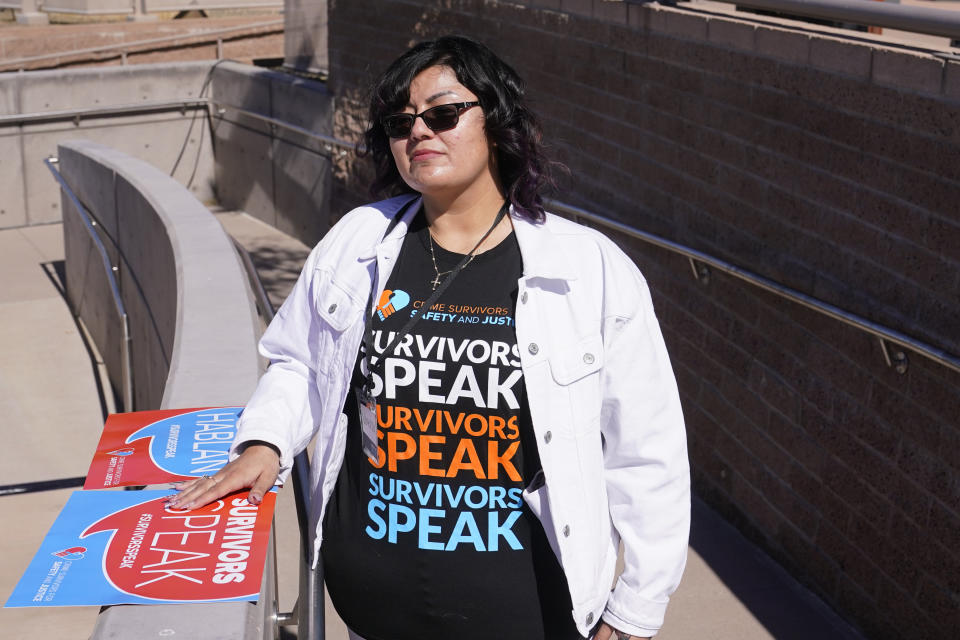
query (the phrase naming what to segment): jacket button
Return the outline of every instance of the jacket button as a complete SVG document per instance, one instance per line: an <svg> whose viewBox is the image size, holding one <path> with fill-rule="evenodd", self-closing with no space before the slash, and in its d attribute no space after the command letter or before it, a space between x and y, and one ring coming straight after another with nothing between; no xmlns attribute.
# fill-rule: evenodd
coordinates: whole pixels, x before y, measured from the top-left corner
<svg viewBox="0 0 960 640"><path fill-rule="evenodd" d="M551 442L552 438L552 432L550 431L546 431L544 435L544 439L545 443L549 444Z"/></svg>
<svg viewBox="0 0 960 640"><path fill-rule="evenodd" d="M528 346L528 350L530 354L535 355L538 353L539 349L538 345L535 343L530 343Z"/></svg>
<svg viewBox="0 0 960 640"><path fill-rule="evenodd" d="M520 296L521 303L526 303L528 298L528 295L526 291L525 291L521 294L521 298Z"/></svg>
<svg viewBox="0 0 960 640"><path fill-rule="evenodd" d="M594 615L592 612L588 614L586 618L586 624L591 626L594 620Z"/></svg>
<svg viewBox="0 0 960 640"><path fill-rule="evenodd" d="M564 536L565 537L569 537L570 533L570 529L569 525L565 525L563 528L562 532Z"/></svg>
<svg viewBox="0 0 960 640"><path fill-rule="evenodd" d="M585 355L584 353L583 359L584 363L589 364L593 364L595 360L595 359L594 355L590 353L586 353Z"/></svg>
<svg viewBox="0 0 960 640"><path fill-rule="evenodd" d="M335 302L333 305L332 303L328 309L328 313L332 314L333 313L335 312L337 308L337 304Z"/></svg>

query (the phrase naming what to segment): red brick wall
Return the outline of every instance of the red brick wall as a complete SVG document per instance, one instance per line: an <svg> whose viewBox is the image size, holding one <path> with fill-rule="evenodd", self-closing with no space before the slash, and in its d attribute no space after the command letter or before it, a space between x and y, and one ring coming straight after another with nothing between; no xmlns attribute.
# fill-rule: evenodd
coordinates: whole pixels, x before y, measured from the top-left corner
<svg viewBox="0 0 960 640"><path fill-rule="evenodd" d="M525 76L556 153L572 170L558 198L693 247L954 353L960 347L960 62L800 28L621 2L559 0L538 2L333 0L329 5L330 81L336 96L335 135L354 139L362 128L365 91L371 77L416 40L457 31L486 41ZM945 638L960 622L960 375L911 352L903 376L886 366L876 338L717 272L704 286L693 279L687 260L636 241L617 237L648 277L678 377L688 425L696 491L870 635L906 638ZM350 161L336 175L335 212L363 200L368 171Z"/></svg>

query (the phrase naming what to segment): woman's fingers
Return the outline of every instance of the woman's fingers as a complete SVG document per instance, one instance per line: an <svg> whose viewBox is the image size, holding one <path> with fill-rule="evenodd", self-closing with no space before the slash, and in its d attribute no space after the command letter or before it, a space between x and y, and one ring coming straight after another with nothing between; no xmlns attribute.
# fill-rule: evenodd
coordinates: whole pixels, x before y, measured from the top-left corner
<svg viewBox="0 0 960 640"><path fill-rule="evenodd" d="M167 504L171 507L181 509L192 509L207 504L216 500L230 492L227 484L212 476L203 476L203 477L182 483L177 488L179 493L169 498Z"/></svg>
<svg viewBox="0 0 960 640"><path fill-rule="evenodd" d="M251 504L258 505L261 503L264 495L268 491L275 485L276 473L271 474L265 473L260 476L254 484L249 494L248 500Z"/></svg>
<svg viewBox="0 0 960 640"><path fill-rule="evenodd" d="M202 506L219 499L228 494L248 487L252 487L249 500L254 504L259 504L263 496L275 483L279 469L279 457L272 447L260 445L251 445L246 448L240 456L226 465L213 476L205 476L173 485L178 489L179 493L169 498L167 504L172 507L187 510Z"/></svg>

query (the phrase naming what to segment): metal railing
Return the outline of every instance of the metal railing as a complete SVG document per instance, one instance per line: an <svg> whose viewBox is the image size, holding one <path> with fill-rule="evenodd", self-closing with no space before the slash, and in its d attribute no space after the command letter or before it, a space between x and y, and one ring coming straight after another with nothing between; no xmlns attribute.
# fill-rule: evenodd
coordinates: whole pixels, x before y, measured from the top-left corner
<svg viewBox="0 0 960 640"><path fill-rule="evenodd" d="M345 156L356 145L299 126L234 105L217 101L204 97L199 98L164 101L148 101L118 105L39 112L24 114L0 115L0 127L62 121L71 121L78 125L84 119L133 115L173 111L179 111L182 115L191 110L213 110L212 116L223 118L230 110L270 125L272 132L279 128L322 142L323 152Z"/></svg>
<svg viewBox="0 0 960 640"><path fill-rule="evenodd" d="M112 265L105 247L95 228L97 223L85 208L71 188L55 166L59 160L54 157L48 157L44 162L77 212L88 234L98 251L120 323L122 334L121 345L121 375L124 411L133 411L133 390L131 352L131 337L128 317L115 276L118 266ZM79 308L73 311L79 318Z"/></svg>
<svg viewBox="0 0 960 640"><path fill-rule="evenodd" d="M868 333L878 338L886 364L905 374L908 364L908 358L905 352L892 349L891 344L913 351L952 370L960 372L960 359L944 350L855 314L700 251L571 205L552 200L547 202L551 210L594 223L617 232L687 257L690 261L695 278L704 277L703 266L706 265ZM288 123L237 107L230 106L234 110L270 123L272 127L279 127L325 142L329 151L337 147L341 156L355 148L354 144L322 134L312 132Z"/></svg>
<svg viewBox="0 0 960 640"><path fill-rule="evenodd" d="M322 133L315 132L284 121L236 106L210 100L210 104L215 110L215 115L221 117L226 115L228 109L269 124L272 132L280 128L305 136L323 143L323 150L331 154L336 153L341 156L345 156L350 151L355 149L354 145Z"/></svg>
<svg viewBox="0 0 960 640"><path fill-rule="evenodd" d="M301 540L301 554L299 566L299 596L292 612L276 614L279 626L297 625L299 637L320 640L324 640L325 612L322 604L323 576L322 562L316 568L312 568L315 534L310 530L308 508L310 501L310 461L305 449L295 456L291 476L293 481L294 497ZM265 322L269 324L275 315L275 311L248 251L234 238L233 243L244 267L258 308Z"/></svg>
<svg viewBox="0 0 960 640"><path fill-rule="evenodd" d="M131 50L159 46L169 46L181 41L192 44L214 40L217 42L217 57L222 59L222 42L225 37L232 35L243 35L245 31L253 35L261 35L265 33L282 32L284 27L284 19L274 19L272 20L237 26L185 34L178 34L127 42L97 46L0 61L0 70L11 70L24 69L26 65L61 59L71 61L79 56L98 54L107 54L118 52L125 64L127 55Z"/></svg>
<svg viewBox="0 0 960 640"><path fill-rule="evenodd" d="M891 345L910 350L952 370L960 372L960 358L932 345L874 322L737 266L696 250L574 206L551 200L549 204L553 210L594 223L684 256L692 262L695 276L700 274L697 264L709 266L873 335L879 340L886 363L903 374L908 365L907 354L901 350L891 349ZM203 98L162 103L140 104L0 117L0 125L12 124L30 117L33 121L124 114L146 109L159 110L175 110L207 107L213 109L215 117L222 117L230 110L269 124L272 132L279 128L322 142L324 152L343 156L355 148L354 144L240 107Z"/></svg>
<svg viewBox="0 0 960 640"><path fill-rule="evenodd" d="M148 13L163 12L171 12L189 10L208 10L241 9L247 10L256 8L261 9L266 8L283 9L285 3L281 0L255 2L243 1L245 2L215 1L193 0L186 2L165 4L151 0L144 0L144 11Z"/></svg>
<svg viewBox="0 0 960 640"><path fill-rule="evenodd" d="M554 211L597 224L614 231L681 255L689 259L695 278L702 279L710 273L703 270L704 264L772 293L873 335L879 339L887 365L893 367L900 373L906 373L908 360L905 352L890 349L891 344L913 351L950 369L960 372L960 359L946 351L874 322L737 266L694 249L568 204L550 200L547 205Z"/></svg>
<svg viewBox="0 0 960 640"><path fill-rule="evenodd" d="M682 255L691 260L695 275L699 276L698 268L694 263L709 266L873 335L879 340L886 363L902 374L906 371L909 362L905 352L891 349L892 344L913 351L950 369L960 372L960 359L944 350L878 324L860 316L699 251L565 203L553 200L548 203L553 210L598 224L615 231ZM272 132L279 128L322 142L324 151L342 156L356 148L354 144L240 107L206 99L196 99L187 103L200 105L205 104L213 108L216 116L223 117L230 110L269 124ZM168 103L168 108L179 108L185 101ZM0 117L0 125L7 118L14 118L23 116ZM110 113L121 113L119 107ZM92 115L98 110L85 110ZM67 119L71 112L62 112ZM127 108L134 109L139 105L131 105Z"/></svg>
<svg viewBox="0 0 960 640"><path fill-rule="evenodd" d="M960 39L960 12L922 6L906 5L870 0L712 0L726 4L733 4L739 7L778 12L812 18L856 23L866 26L874 26ZM697 9L697 3L693 1L679 4L683 9Z"/></svg>
<svg viewBox="0 0 960 640"><path fill-rule="evenodd" d="M205 98L189 99L153 101L87 108L81 108L7 115L0 115L0 127L62 121L72 121L77 125L85 118L107 117L133 115L171 111L180 111L183 115L189 110L208 109L209 100Z"/></svg>
<svg viewBox="0 0 960 640"><path fill-rule="evenodd" d="M886 327L853 313L700 251L571 205L551 199L547 204L552 210L597 224L614 231L687 257L690 261L695 277L702 278L704 265L708 266L870 334L878 339L886 364L900 373L905 373L908 366L908 356L904 351L890 348L894 345L912 351L954 371L960 372L960 358L939 348L895 330ZM339 149L340 156L355 148L354 144L322 134L311 132L300 127L237 107L229 107L237 111L270 123L272 127L280 127L324 142L327 150Z"/></svg>

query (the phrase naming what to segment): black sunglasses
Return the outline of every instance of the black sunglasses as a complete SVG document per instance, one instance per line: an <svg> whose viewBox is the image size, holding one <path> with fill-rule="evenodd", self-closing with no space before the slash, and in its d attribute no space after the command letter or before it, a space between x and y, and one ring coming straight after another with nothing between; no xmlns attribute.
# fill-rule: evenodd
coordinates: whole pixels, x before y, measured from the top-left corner
<svg viewBox="0 0 960 640"><path fill-rule="evenodd" d="M416 118L422 118L427 127L436 132L446 131L454 128L458 124L460 112L475 106L480 106L480 101L452 103L435 106L417 114L398 113L385 116L380 122L389 138L404 138L409 136Z"/></svg>

